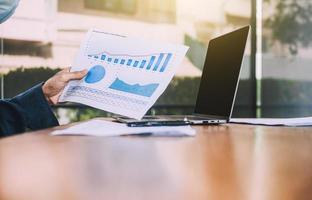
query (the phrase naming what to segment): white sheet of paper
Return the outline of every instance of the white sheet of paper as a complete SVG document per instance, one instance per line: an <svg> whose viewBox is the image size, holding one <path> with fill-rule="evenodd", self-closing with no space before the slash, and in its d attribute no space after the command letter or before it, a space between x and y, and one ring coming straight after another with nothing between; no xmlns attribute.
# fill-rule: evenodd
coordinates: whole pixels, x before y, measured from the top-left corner
<svg viewBox="0 0 312 200"><path fill-rule="evenodd" d="M305 117L303 118L234 118L230 120L230 122L235 123L240 123L257 125L261 125L278 126L312 126L312 117Z"/></svg>
<svg viewBox="0 0 312 200"><path fill-rule="evenodd" d="M197 131L190 126L172 126L150 127L129 127L125 124L101 120L91 120L68 128L63 130L58 130L51 133L53 135L77 135L100 136L118 136L125 135L144 134L149 133L153 135L160 136L195 136Z"/></svg>
<svg viewBox="0 0 312 200"><path fill-rule="evenodd" d="M172 79L176 71L186 54L188 47L181 45L165 44L159 42L127 37L91 29L82 43L78 55L75 60L71 70L76 71L85 69L89 70L87 75L82 81L71 81L65 88L60 98L60 102L70 101L84 104L113 113L137 119L141 119L165 90Z"/></svg>

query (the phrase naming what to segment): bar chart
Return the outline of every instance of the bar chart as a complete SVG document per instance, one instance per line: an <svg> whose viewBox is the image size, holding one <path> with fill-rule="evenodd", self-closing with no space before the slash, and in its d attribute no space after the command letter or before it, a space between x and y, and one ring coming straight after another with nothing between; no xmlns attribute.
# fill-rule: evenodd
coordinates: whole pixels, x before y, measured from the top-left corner
<svg viewBox="0 0 312 200"><path fill-rule="evenodd" d="M108 52L102 52L98 54L89 54L88 57L94 59L110 64L121 65L123 66L136 68L149 71L158 72L165 72L167 68L168 68L173 57L173 53L163 53L144 55L136 55L116 54L112 54Z"/></svg>

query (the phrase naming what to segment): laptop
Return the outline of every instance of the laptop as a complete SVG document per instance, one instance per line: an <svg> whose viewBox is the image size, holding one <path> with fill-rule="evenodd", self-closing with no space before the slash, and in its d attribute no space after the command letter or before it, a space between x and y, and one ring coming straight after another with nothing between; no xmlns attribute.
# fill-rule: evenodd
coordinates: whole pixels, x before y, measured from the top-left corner
<svg viewBox="0 0 312 200"><path fill-rule="evenodd" d="M116 117L117 121L125 123L129 126L168 126L187 125L220 124L229 122L231 117L237 91L242 63L248 36L250 29L250 25L211 40L209 43L202 75L195 107L193 115L182 116L178 115L155 116L147 116L140 120L136 120L125 117Z"/></svg>

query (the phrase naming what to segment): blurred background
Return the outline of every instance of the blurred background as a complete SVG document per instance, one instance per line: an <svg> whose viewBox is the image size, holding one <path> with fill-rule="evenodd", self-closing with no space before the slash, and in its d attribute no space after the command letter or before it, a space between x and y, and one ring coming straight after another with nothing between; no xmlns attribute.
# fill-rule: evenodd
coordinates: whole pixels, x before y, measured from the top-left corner
<svg viewBox="0 0 312 200"><path fill-rule="evenodd" d="M308 0L181 0L21 0L20 4L12 18L6 22L0 25L0 92L1 98L10 98L36 84L45 80L61 69L70 66L82 40L90 27L128 36L142 37L147 39L167 42L184 44L191 47L188 54L168 88L148 114L190 114L193 110L208 43L212 38L246 25L251 24L253 29L248 42L239 88L234 109L233 117L289 117L312 116L312 2ZM53 108L62 124L88 119L100 116L111 116L108 113L77 104L66 103Z"/></svg>

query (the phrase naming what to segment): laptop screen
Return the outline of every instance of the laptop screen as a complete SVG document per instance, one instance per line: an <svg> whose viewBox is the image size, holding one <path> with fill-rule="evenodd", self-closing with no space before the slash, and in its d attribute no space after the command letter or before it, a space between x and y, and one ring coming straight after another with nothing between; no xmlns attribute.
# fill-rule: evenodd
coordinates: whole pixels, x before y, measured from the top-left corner
<svg viewBox="0 0 312 200"><path fill-rule="evenodd" d="M250 27L248 26L217 38L210 41L207 53L197 99L195 110L195 114L219 116L229 119L231 116L238 84L240 71L241 67L248 35Z"/></svg>

